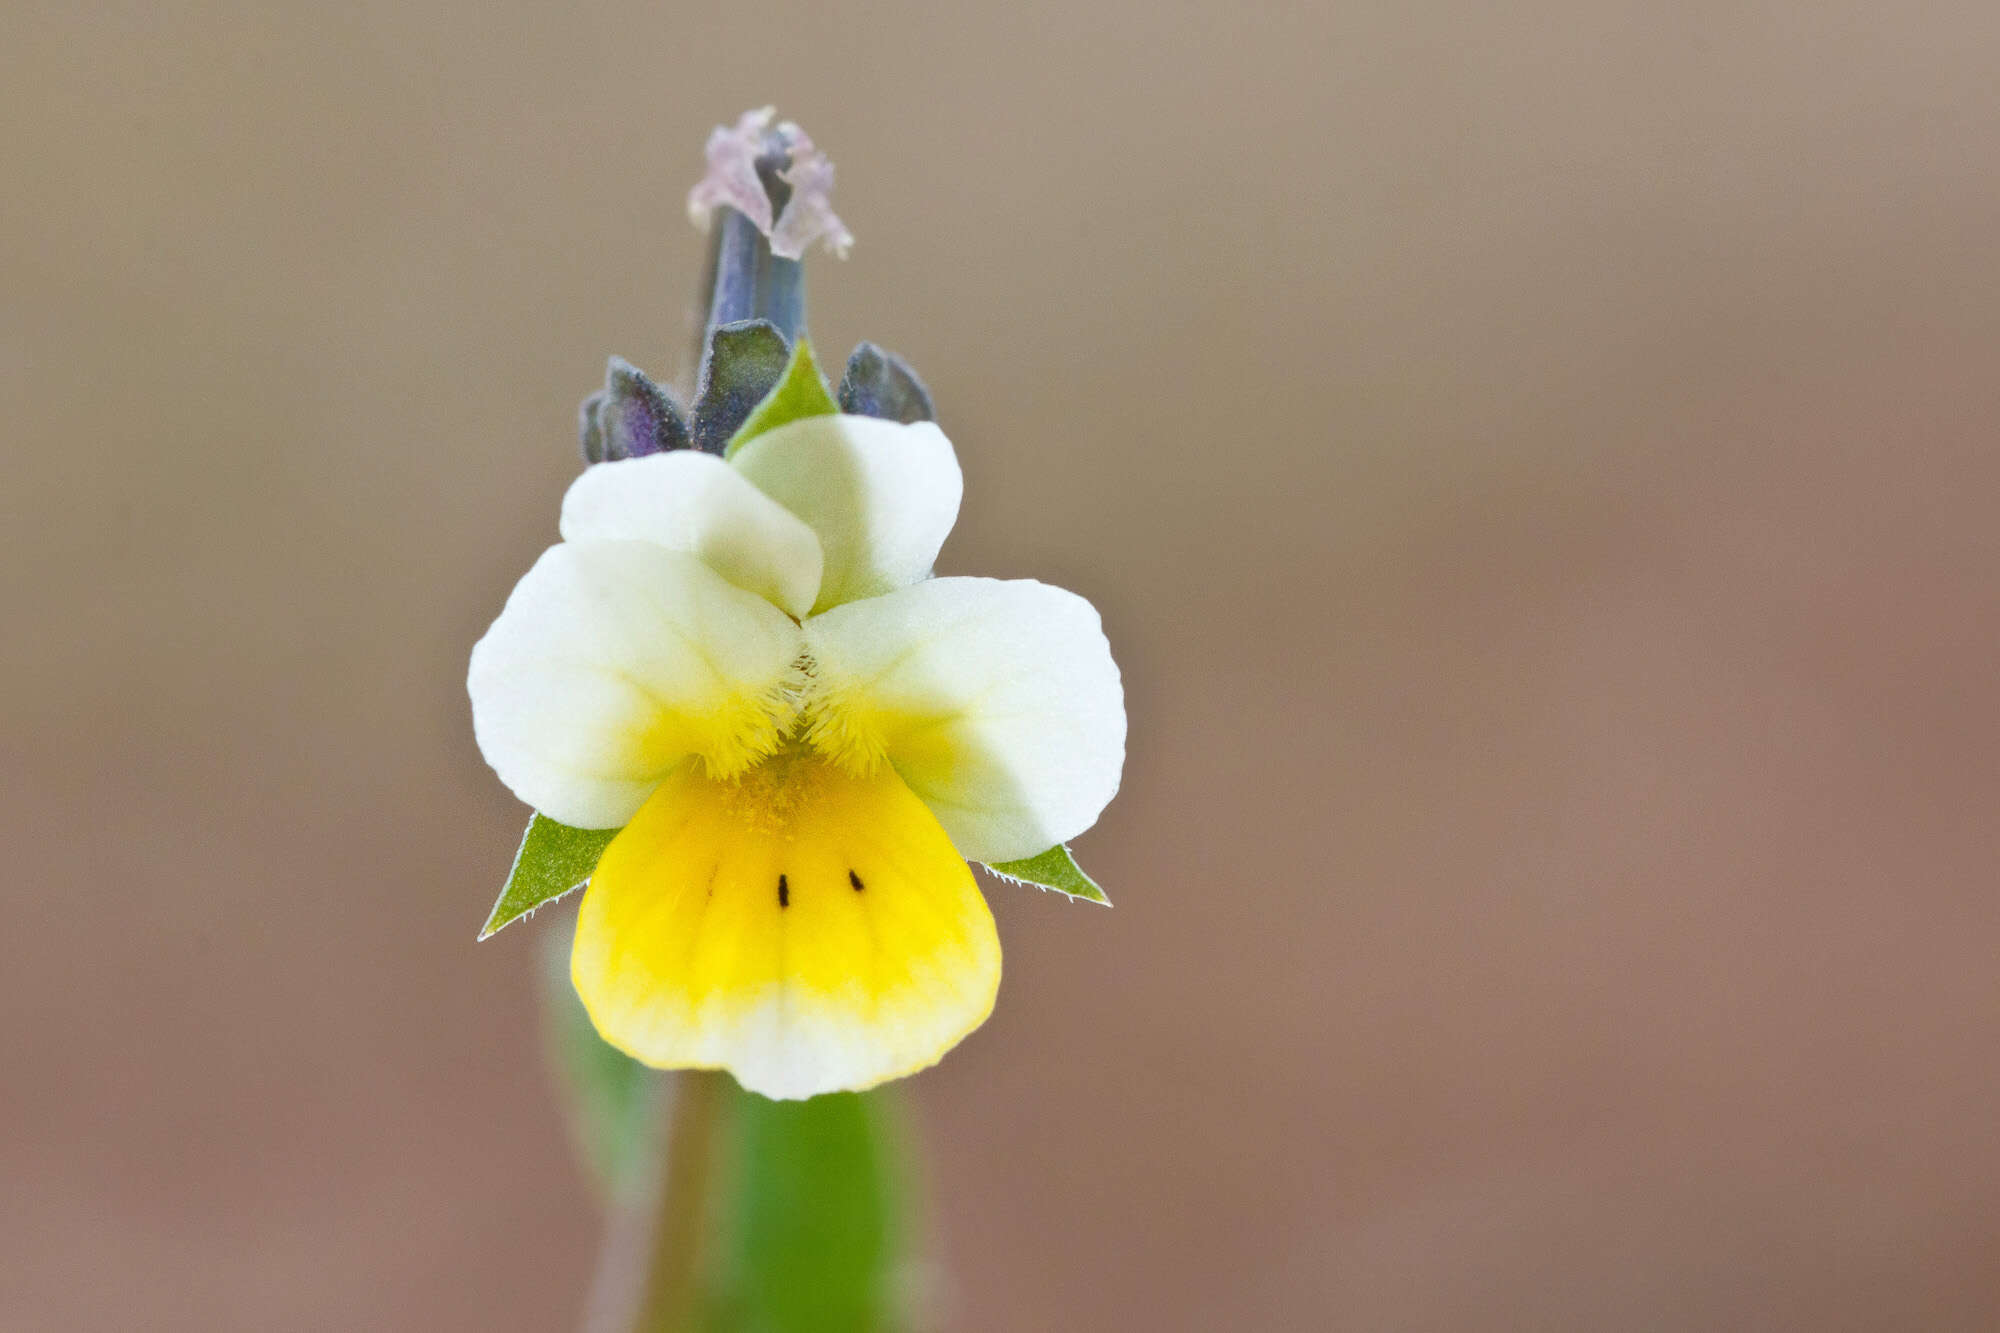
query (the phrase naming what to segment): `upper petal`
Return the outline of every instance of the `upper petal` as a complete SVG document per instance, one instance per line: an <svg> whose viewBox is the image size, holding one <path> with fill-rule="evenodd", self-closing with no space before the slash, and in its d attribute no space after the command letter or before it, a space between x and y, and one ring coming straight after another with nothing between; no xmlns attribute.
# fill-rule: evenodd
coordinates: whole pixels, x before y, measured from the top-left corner
<svg viewBox="0 0 2000 1333"><path fill-rule="evenodd" d="M695 555L731 583L768 600L796 618L805 615L813 603L821 578L821 553L818 539L804 522L715 455L685 448L590 467L572 484L563 501L560 529L565 540L636 540Z"/></svg>
<svg viewBox="0 0 2000 1333"><path fill-rule="evenodd" d="M676 765L693 754L719 775L734 772L775 747L790 716L782 691L801 646L798 626L770 603L728 583L692 556L640 542L588 541L552 546L517 585L500 616L473 650L468 679L477 744L502 781L523 801L560 822L589 829L623 825Z"/></svg>
<svg viewBox="0 0 2000 1333"><path fill-rule="evenodd" d="M933 422L903 423L842 414L803 418L749 439L729 461L762 491L805 521L818 537L825 565L813 612L907 586L927 576L957 516L963 481L952 445Z"/></svg>
<svg viewBox="0 0 2000 1333"><path fill-rule="evenodd" d="M878 598L847 604L805 622L806 646L814 661L813 742L852 759L885 758L933 811L963 855L979 862L1007 861L1035 855L1088 829L1119 787L1126 727L1121 680L1093 607L1072 593L1033 581L950 578L927 581Z"/></svg>

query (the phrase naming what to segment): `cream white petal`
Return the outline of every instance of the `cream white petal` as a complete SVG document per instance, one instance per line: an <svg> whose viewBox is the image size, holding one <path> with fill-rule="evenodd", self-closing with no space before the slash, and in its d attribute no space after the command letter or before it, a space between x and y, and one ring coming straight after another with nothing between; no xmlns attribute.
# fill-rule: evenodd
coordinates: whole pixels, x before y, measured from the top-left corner
<svg viewBox="0 0 2000 1333"><path fill-rule="evenodd" d="M1121 681L1094 608L1079 596L1038 582L949 578L931 580L873 599L843 605L805 622L805 636L816 674L811 718L813 744L851 761L885 758L936 816L963 856L993 863L1033 856L1088 829L1115 793L1122 773L1126 725Z"/></svg>
<svg viewBox="0 0 2000 1333"><path fill-rule="evenodd" d="M695 555L729 582L762 597L797 618L808 613L821 581L821 547L811 528L716 455L681 448L651 456L590 466L571 486L563 502L560 531L566 541L636 540Z"/></svg>
<svg viewBox="0 0 2000 1333"><path fill-rule="evenodd" d="M842 413L804 418L752 438L729 461L762 491L805 521L818 536L823 557L822 582L812 608L815 612L903 587L927 577L958 513L963 481L952 445L933 422L901 423Z"/></svg>
<svg viewBox="0 0 2000 1333"><path fill-rule="evenodd" d="M473 650L468 679L477 744L500 778L520 799L552 818L581 828L624 825L677 764L695 754L719 777L737 771L776 746L790 718L782 691L801 646L797 624L770 603L727 582L693 556L639 541L563 543L548 550L518 584L498 619Z"/></svg>

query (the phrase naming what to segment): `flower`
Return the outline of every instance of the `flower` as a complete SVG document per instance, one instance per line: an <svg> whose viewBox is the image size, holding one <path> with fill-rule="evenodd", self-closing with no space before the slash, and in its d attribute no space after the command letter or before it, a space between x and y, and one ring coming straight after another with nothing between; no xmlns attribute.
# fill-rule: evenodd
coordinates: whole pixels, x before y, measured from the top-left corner
<svg viewBox="0 0 2000 1333"><path fill-rule="evenodd" d="M936 425L818 414L755 435L727 458L684 448L590 467L564 497L560 543L542 554L473 653L468 681L479 748L508 788L547 817L582 828L618 828L585 888L572 955L572 981L603 1038L650 1066L728 1068L746 1088L777 1098L868 1087L931 1065L990 1014L1001 972L995 924L965 861L1009 862L1053 849L1091 826L1118 787L1126 738L1122 686L1094 609L1082 597L1038 582L931 576L932 564L957 515L963 481L952 445Z"/></svg>

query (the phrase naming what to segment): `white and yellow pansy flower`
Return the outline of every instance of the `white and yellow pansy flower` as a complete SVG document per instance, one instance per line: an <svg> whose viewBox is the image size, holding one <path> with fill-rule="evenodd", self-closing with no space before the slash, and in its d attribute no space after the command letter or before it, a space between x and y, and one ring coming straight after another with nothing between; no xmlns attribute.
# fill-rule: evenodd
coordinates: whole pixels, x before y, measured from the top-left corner
<svg viewBox="0 0 2000 1333"><path fill-rule="evenodd" d="M536 561L472 656L469 679L477 743L506 786L545 817L581 829L618 829L588 878L572 956L572 981L603 1038L650 1066L729 1069L747 1089L782 1099L871 1086L931 1065L990 1014L1001 974L995 925L966 862L1009 863L1053 851L1092 825L1120 784L1126 727L1120 678L1092 606L1077 595L1036 582L930 576L961 502L961 473L951 444L935 424L818 414L764 431L725 458L687 448L589 467L562 504L561 541Z"/></svg>

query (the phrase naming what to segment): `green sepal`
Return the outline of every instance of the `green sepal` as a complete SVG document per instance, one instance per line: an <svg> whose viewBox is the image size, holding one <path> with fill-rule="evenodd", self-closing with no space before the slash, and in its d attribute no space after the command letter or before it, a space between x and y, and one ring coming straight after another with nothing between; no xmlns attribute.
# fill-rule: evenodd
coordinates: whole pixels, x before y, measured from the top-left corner
<svg viewBox="0 0 2000 1333"><path fill-rule="evenodd" d="M1064 894L1070 897L1110 906L1110 901L1099 885L1080 868L1065 844L1059 844L1035 856L1026 859L986 865L987 870L1007 880L1030 884Z"/></svg>
<svg viewBox="0 0 2000 1333"><path fill-rule="evenodd" d="M807 417L839 414L840 408L827 386L815 361L808 338L801 336L794 345L782 376L731 437L724 451L725 458L734 454L744 443L760 434Z"/></svg>
<svg viewBox="0 0 2000 1333"><path fill-rule="evenodd" d="M479 935L482 941L519 917L582 886L593 871L602 852L619 830L615 829L580 829L567 826L537 812L532 816L503 889Z"/></svg>

